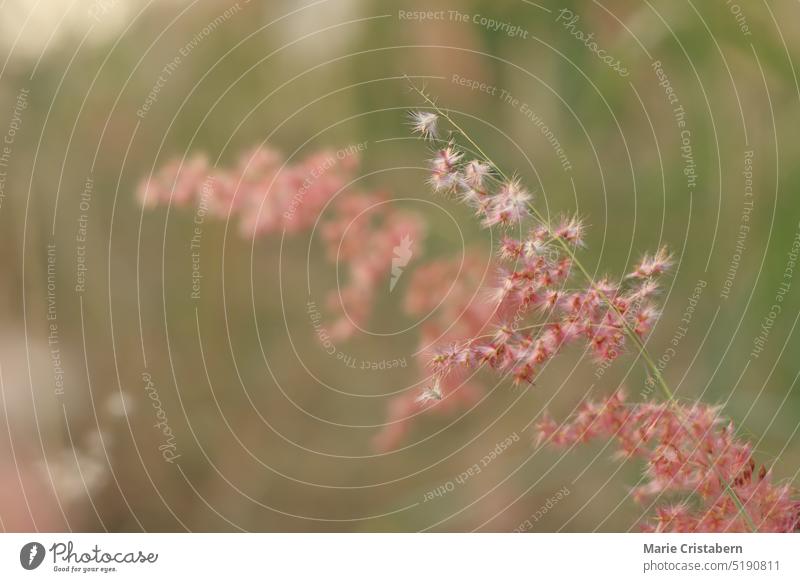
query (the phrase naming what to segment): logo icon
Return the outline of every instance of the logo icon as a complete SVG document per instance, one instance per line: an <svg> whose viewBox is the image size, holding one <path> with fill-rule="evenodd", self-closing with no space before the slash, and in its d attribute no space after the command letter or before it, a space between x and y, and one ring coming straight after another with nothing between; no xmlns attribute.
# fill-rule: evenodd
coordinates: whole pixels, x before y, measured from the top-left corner
<svg viewBox="0 0 800 582"><path fill-rule="evenodd" d="M403 272L404 268L408 265L413 255L412 246L413 242L409 236L405 234L399 244L393 248L393 253L390 286L390 293L393 291Z"/></svg>
<svg viewBox="0 0 800 582"><path fill-rule="evenodd" d="M37 542L29 542L23 546L20 552L20 562L23 568L27 570L32 570L40 566L44 559L46 552L44 546Z"/></svg>

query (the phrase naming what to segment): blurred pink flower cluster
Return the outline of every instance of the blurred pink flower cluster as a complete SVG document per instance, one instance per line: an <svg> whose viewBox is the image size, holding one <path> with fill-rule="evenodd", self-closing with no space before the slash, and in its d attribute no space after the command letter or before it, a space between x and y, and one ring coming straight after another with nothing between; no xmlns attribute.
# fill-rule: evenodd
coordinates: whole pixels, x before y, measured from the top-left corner
<svg viewBox="0 0 800 582"><path fill-rule="evenodd" d="M424 224L417 215L396 210L386 194L349 195L339 198L334 206L334 217L322 223L322 236L330 262L346 266L347 276L345 284L328 293L328 309L343 311L329 330L334 338L343 339L351 337L355 331L365 323L373 309L378 289L392 270L393 262L408 263L411 259L414 251L418 252L424 233Z"/></svg>
<svg viewBox="0 0 800 582"><path fill-rule="evenodd" d="M470 250L462 259L437 259L418 266L413 273L404 300L405 313L418 318L425 318L421 328L417 362L422 377L428 376L427 363L435 353L435 347L439 343L476 335L486 328L494 317L495 307L477 296L486 277L486 264L477 250ZM389 405L388 419L373 441L377 448L384 451L396 448L407 435L416 416L426 410L443 415L472 406L480 399L481 388L463 374L455 373L419 393L408 391L392 399Z"/></svg>
<svg viewBox="0 0 800 582"><path fill-rule="evenodd" d="M768 470L763 465L757 471L750 444L736 438L733 424L722 417L719 408L702 404L680 405L668 403L629 403L621 390L601 402L585 402L573 417L560 425L546 414L536 427L538 441L562 447L585 443L595 439L615 439L622 458L638 457L645 460L644 482L632 491L633 499L643 502L665 496L694 497L697 503L681 502L660 506L653 521L645 525L645 530L664 532L706 532L749 531L750 525L727 490L728 486L736 494L753 525L761 532L800 532L800 504L789 485L774 483Z"/></svg>
<svg viewBox="0 0 800 582"><path fill-rule="evenodd" d="M238 220L241 236L256 237L280 233L296 234L317 225L329 260L346 269L343 283L328 293L327 306L337 318L330 327L332 337L339 339L348 338L365 323L372 311L378 286L390 273L396 253L409 251L412 243L418 251L424 236L424 225L417 215L396 210L387 194L361 192L349 186L359 162L357 148L319 152L291 165L275 150L261 146L245 152L230 168L211 167L205 155L173 160L139 185L138 194L141 203L148 208L163 205L197 208L206 214L227 220Z"/></svg>
<svg viewBox="0 0 800 582"><path fill-rule="evenodd" d="M241 234L251 237L285 231L292 233L307 229L317 221L325 205L347 186L358 163L358 155L323 151L296 163L288 164L278 152L268 147L261 146L244 153L231 168L212 167L205 155L196 155L188 159L174 159L139 185L139 199L144 206L173 205L178 207L193 206L202 207L204 211L221 218L238 220Z"/></svg>

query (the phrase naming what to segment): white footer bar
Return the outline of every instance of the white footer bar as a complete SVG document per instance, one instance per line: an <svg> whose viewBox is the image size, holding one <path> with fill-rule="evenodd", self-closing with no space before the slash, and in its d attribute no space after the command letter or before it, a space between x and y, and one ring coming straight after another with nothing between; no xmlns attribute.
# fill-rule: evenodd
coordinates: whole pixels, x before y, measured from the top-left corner
<svg viewBox="0 0 800 582"><path fill-rule="evenodd" d="M687 580L700 581L771 580L800 580L800 537L789 534L453 534L0 534L0 580L99 579L111 581L170 580L197 574L203 579L250 580L403 581L454 580L459 582L473 580L612 580L622 582L633 580Z"/></svg>

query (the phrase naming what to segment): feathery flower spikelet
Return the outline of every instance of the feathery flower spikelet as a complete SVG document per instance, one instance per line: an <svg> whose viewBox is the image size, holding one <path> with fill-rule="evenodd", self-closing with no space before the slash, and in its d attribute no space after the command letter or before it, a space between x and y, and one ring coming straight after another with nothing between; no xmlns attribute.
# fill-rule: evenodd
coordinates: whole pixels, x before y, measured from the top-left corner
<svg viewBox="0 0 800 582"><path fill-rule="evenodd" d="M418 133L426 140L434 140L438 138L438 131L437 127L438 121L438 117L435 113L423 111L414 111L409 113L409 117L413 132Z"/></svg>
<svg viewBox="0 0 800 582"><path fill-rule="evenodd" d="M464 165L464 184L469 188L485 194L485 182L491 175L491 166L479 160L473 160Z"/></svg>
<svg viewBox="0 0 800 582"><path fill-rule="evenodd" d="M627 276L630 278L646 278L661 275L672 266L672 256L664 246L651 256L647 254L644 255L636 269Z"/></svg>
<svg viewBox="0 0 800 582"><path fill-rule="evenodd" d="M489 228L497 225L506 226L519 225L529 214L528 205L533 197L522 186L517 178L504 183L490 199L489 203L484 212L482 226Z"/></svg>
<svg viewBox="0 0 800 582"><path fill-rule="evenodd" d="M553 232L553 235L577 247L581 247L585 246L583 238L585 228L582 222L576 217L572 217L570 218L562 218L560 222L555 228Z"/></svg>
<svg viewBox="0 0 800 582"><path fill-rule="evenodd" d="M458 166L463 154L450 145L437 151L434 156L429 162L431 173L428 181L435 192L451 192L457 189L462 182L462 177Z"/></svg>

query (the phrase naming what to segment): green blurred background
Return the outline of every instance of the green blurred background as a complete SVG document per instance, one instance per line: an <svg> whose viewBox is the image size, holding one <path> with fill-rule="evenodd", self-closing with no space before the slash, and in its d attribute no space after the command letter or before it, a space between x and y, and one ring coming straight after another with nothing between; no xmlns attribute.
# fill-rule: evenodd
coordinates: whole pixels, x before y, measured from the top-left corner
<svg viewBox="0 0 800 582"><path fill-rule="evenodd" d="M664 314L648 345L658 359L679 339L663 372L681 399L719 403L779 480L795 481L800 464L797 324L800 280L783 278L800 224L798 145L800 90L794 58L800 48L800 5L789 0L754 3L644 1L591 2L330 0L326 1L74 2L8 0L0 6L0 133L11 140L0 202L3 313L0 517L4 530L213 530L303 531L514 530L565 486L570 493L533 524L533 531L634 530L648 509L626 498L642 467L611 459L611 447L589 446L567 453L533 449L529 424L545 406L562 417L588 394L603 396L622 383L637 400L644 386L645 369L630 354L602 372L576 349L558 359L526 390L486 377L487 397L463 414L422 417L399 450L382 454L370 442L386 418L388 395L412 388L421 375L415 364L388 371L351 371L330 359L316 340L306 312L306 268L319 298L336 284L336 271L308 234L247 241L221 221L204 226L203 297L190 302L192 211L162 208L143 212L134 195L140 179L174 158L201 152L225 166L254 144L268 142L291 158L367 141L358 187L429 200L423 171L426 148L410 137L404 112L421 104L402 76L413 76L476 135L484 149L525 180L550 212L579 212L591 226L586 260L596 273L620 277L641 253L668 243L678 263L664 293ZM410 270L432 258L491 254L491 240L457 204L436 198L437 208L413 200L397 204L424 215L429 224L424 256L414 257ZM360 359L411 358L420 339L414 331L384 338L360 334L338 347ZM685 112L698 180L688 188L679 127L652 62L659 61ZM175 436L180 462L164 462L144 374L149 373ZM594 33L598 45L625 64L629 76L615 74L556 19L563 8L581 17L573 29ZM369 329L386 333L415 323L389 293L380 299ZM211 22L219 24L184 57L143 119L136 115L165 66ZM521 438L477 475L427 503L425 494L453 480L514 433ZM87 214L86 291L75 292L80 214ZM783 281L791 283L758 358L750 354ZM753 208L745 220L745 151L753 151ZM514 37L474 21L475 14L521 27ZM498 88L496 96L453 83L453 74ZM400 15L416 11L445 11L444 19L416 21ZM552 130L551 139L519 109L523 102ZM56 385L53 345L63 369L63 395ZM557 138L571 165L567 171L553 150ZM80 206L88 177L92 180L89 210ZM501 89L520 101L516 107L498 96ZM466 23L449 17L452 9L469 16ZM58 344L47 342L55 320ZM705 282L695 306L689 298Z"/></svg>

